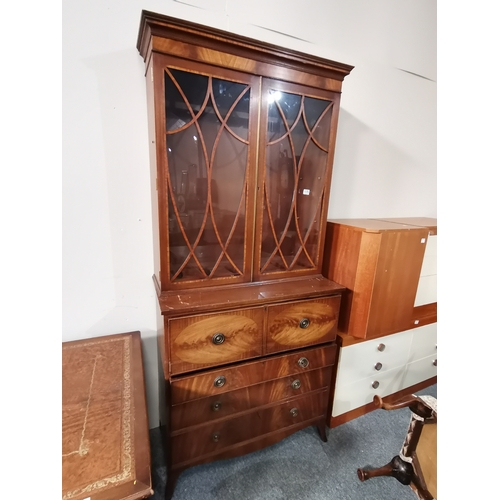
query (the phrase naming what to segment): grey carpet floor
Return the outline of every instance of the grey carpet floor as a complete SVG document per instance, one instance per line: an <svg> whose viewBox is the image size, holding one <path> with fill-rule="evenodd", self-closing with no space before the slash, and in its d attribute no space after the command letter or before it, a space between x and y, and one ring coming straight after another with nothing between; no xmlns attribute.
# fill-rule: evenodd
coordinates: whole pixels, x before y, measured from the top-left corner
<svg viewBox="0 0 500 500"><path fill-rule="evenodd" d="M356 472L358 467L378 467L386 464L400 451L410 420L410 409L404 409L391 411L377 410L328 431L328 443L322 442L315 427L309 427L268 448L240 457L196 466L184 471L178 479L173 500L368 500L415 500L416 496L408 486L401 485L397 480L387 477L374 478L365 482L360 482ZM163 500L166 480L166 469L160 439L160 429L151 429L151 439L154 495L151 500ZM437 384L417 393L437 397Z"/></svg>

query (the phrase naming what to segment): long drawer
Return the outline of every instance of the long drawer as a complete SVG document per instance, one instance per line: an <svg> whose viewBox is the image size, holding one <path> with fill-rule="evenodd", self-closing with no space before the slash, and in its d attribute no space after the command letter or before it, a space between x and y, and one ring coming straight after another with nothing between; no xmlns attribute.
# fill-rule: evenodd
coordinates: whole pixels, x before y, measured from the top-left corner
<svg viewBox="0 0 500 500"><path fill-rule="evenodd" d="M340 355L339 366L339 371L337 377L337 385L343 385L372 376L373 378L402 365L406 364L412 341L412 331L407 331L352 345L342 348Z"/></svg>
<svg viewBox="0 0 500 500"><path fill-rule="evenodd" d="M404 365L382 373L341 385L337 384L335 391L334 402L332 412L332 416L337 416L372 402L375 395L383 397L403 389L405 386L405 380L406 366Z"/></svg>
<svg viewBox="0 0 500 500"><path fill-rule="evenodd" d="M333 365L335 361L337 346L332 345L324 347L304 349L290 354L276 356L239 365L209 370L197 375L183 376L171 381L171 404L174 405L225 393L275 379Z"/></svg>
<svg viewBox="0 0 500 500"><path fill-rule="evenodd" d="M227 447L282 429L307 421L320 418L325 415L328 402L328 390L322 390L279 403L272 407L260 408L252 412L233 418L208 424L194 429L190 429L183 433L171 437L172 461L174 466L212 453L216 453Z"/></svg>
<svg viewBox="0 0 500 500"><path fill-rule="evenodd" d="M328 388L332 377L332 365L324 368L312 370L269 381L201 399L173 406L171 413L171 429L174 433L191 426L203 424L253 410L254 408L275 403L284 399L298 397L309 392Z"/></svg>

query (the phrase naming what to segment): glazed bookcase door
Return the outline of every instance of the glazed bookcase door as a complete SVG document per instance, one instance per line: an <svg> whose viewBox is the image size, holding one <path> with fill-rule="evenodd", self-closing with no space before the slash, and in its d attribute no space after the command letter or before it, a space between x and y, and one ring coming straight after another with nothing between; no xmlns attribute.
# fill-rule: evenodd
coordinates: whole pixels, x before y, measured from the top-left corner
<svg viewBox="0 0 500 500"><path fill-rule="evenodd" d="M326 212L330 186L339 98L338 94L272 80L263 80L261 108L262 123L259 140L259 192L257 204L257 232L254 271L256 279L266 280L293 275L310 275L321 273L322 251L326 221Z"/></svg>
<svg viewBox="0 0 500 500"><path fill-rule="evenodd" d="M165 98L160 106L157 140L161 141L159 164L162 177L159 181L159 211L163 226L168 228L160 243L161 249L162 288L185 288L251 281L252 243L254 220L255 161L254 145L257 137L257 125L259 80L253 76L170 58L163 58L161 67L156 69L156 75L160 74L161 94Z"/></svg>

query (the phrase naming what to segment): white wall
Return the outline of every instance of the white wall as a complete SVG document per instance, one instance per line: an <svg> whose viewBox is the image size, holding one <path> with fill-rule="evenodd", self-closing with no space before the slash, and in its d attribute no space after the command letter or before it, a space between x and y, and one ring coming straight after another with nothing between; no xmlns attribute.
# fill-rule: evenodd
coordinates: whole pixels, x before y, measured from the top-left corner
<svg viewBox="0 0 500 500"><path fill-rule="evenodd" d="M115 0L63 0L63 262L62 273L63 341L138 330L142 333L151 428L157 426L156 297L152 281L153 262L144 63L136 48L140 14L143 9L190 20L353 65L354 69L344 82L329 213L329 217L359 217L436 216L436 0L273 0L182 0L123 1Z"/></svg>

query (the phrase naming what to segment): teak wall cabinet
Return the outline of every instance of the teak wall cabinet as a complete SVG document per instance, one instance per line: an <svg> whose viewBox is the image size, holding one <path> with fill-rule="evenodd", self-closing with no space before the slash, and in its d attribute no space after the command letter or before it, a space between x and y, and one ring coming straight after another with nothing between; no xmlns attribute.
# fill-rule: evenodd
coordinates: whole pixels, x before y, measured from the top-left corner
<svg viewBox="0 0 500 500"><path fill-rule="evenodd" d="M155 247L154 279L163 328L158 335L160 360L160 419L165 441L168 469L167 499L172 495L177 477L187 467L218 459L237 456L267 446L306 426L317 425L322 438L326 440L325 425L331 411L330 386L337 358L336 334L341 295L344 287L321 275L327 211L342 83L353 67L143 10L137 46L146 66Z"/></svg>

